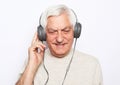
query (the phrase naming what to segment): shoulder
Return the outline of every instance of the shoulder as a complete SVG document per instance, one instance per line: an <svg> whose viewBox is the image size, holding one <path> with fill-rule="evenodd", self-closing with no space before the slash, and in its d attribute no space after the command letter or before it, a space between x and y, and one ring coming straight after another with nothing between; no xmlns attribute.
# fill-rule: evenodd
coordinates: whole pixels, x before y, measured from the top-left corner
<svg viewBox="0 0 120 85"><path fill-rule="evenodd" d="M88 53L79 52L81 51L76 50L74 54L75 60L79 61L80 62L86 64L84 63L89 64L99 64L99 62L97 58L95 56L87 54Z"/></svg>

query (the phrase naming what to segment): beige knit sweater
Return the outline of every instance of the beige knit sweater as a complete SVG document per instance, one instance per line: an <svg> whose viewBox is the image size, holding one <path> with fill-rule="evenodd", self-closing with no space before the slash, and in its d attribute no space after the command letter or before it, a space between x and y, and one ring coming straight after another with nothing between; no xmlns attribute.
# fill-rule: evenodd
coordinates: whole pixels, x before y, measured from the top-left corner
<svg viewBox="0 0 120 85"><path fill-rule="evenodd" d="M102 82L102 77L101 68L98 61L95 57L82 53L78 51L75 51L72 62L70 66L70 68L68 72L65 80L64 85L103 85ZM44 63L48 71L49 75L49 79L47 85L62 85L63 80L65 76L65 73L69 63L72 56L72 54L73 50L70 51L68 55L63 58L57 58L51 55L50 51L49 50L48 48L45 53L45 58ZM44 68L43 67L43 63L39 68L36 74L34 81L34 85L44 85L46 80L47 80L47 74Z"/></svg>

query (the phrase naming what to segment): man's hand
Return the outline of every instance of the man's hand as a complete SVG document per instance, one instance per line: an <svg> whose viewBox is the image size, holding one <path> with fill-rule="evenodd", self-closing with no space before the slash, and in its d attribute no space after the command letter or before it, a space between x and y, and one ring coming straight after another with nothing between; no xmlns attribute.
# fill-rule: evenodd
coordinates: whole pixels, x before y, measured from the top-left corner
<svg viewBox="0 0 120 85"><path fill-rule="evenodd" d="M38 38L37 31L34 36L32 41L31 46L30 46L28 51L29 59L28 61L29 65L33 67L33 70L37 70L37 69L41 63L43 59L44 55L45 47L46 47Z"/></svg>
<svg viewBox="0 0 120 85"><path fill-rule="evenodd" d="M16 84L17 85L33 85L34 78L36 74L37 70L39 67L39 66L42 62L44 55L45 47L47 47L43 44L41 43L43 42L39 41L37 34L36 32L35 34L32 41L31 46L29 48L28 53L29 57L28 62L26 68L24 72Z"/></svg>

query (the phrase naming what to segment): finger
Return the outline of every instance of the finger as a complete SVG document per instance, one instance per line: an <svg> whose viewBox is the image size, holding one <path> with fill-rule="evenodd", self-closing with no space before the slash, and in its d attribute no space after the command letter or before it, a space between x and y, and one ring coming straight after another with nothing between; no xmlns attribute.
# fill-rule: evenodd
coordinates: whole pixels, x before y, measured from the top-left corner
<svg viewBox="0 0 120 85"><path fill-rule="evenodd" d="M36 31L32 40L32 44L33 44L37 41L38 41L37 33Z"/></svg>
<svg viewBox="0 0 120 85"><path fill-rule="evenodd" d="M45 46L41 41L37 41L33 43L33 45L36 44L42 45L41 46L46 48L46 44Z"/></svg>
<svg viewBox="0 0 120 85"><path fill-rule="evenodd" d="M42 49L42 51L45 50L46 46L44 44L40 43L37 44L40 49Z"/></svg>
<svg viewBox="0 0 120 85"><path fill-rule="evenodd" d="M44 47L45 48L46 48L46 44L45 46L41 41L37 41L37 45L38 44Z"/></svg>
<svg viewBox="0 0 120 85"><path fill-rule="evenodd" d="M34 42L36 43L32 44L32 46L34 49L35 50L38 48L43 51L46 47L45 45L39 42Z"/></svg>

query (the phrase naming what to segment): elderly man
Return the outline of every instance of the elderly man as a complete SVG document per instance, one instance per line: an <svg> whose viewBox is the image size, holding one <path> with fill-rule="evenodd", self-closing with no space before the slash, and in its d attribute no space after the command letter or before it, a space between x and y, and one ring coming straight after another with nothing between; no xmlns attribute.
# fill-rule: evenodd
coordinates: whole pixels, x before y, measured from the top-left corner
<svg viewBox="0 0 120 85"><path fill-rule="evenodd" d="M56 5L58 6L53 6L48 8L45 12L43 12L40 18L40 26L38 27L38 31L36 32L34 36L30 47L29 48L28 52L29 56L28 61L25 66L24 70L20 73L20 77L16 84L17 85L102 85L102 78L101 69L98 60L92 56L86 54L75 50L75 46L72 50L72 45L75 37L76 39L79 37L81 30L81 26L77 19L77 17L74 11L66 6L64 5ZM45 50L46 46L40 41L44 41L45 39L49 47L46 49Z"/></svg>

